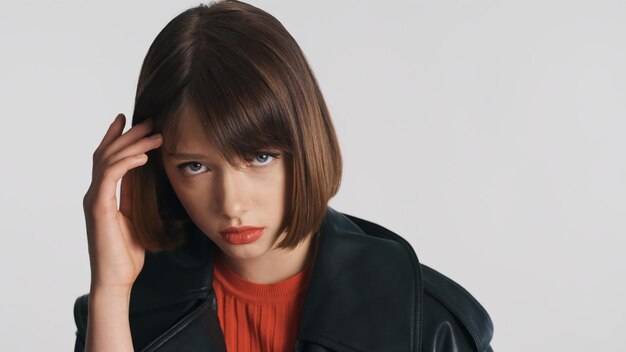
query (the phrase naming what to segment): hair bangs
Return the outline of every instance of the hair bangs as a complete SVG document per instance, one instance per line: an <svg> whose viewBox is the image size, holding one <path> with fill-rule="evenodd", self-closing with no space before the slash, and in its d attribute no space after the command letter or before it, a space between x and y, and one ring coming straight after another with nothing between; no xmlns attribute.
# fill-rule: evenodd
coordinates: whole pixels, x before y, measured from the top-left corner
<svg viewBox="0 0 626 352"><path fill-rule="evenodd" d="M133 125L152 117L155 123L153 132L163 134L163 143L160 148L148 152L149 159L143 167L130 170L127 175L132 181L132 202L143 206L133 208L132 216L138 239L150 252L178 247L187 237L192 222L170 184L160 154L164 151L176 153L181 141L185 120L196 118L207 141L234 167L242 160L249 161L262 152L278 151L288 159L287 193L289 209L285 215L285 227L288 234L277 246L281 248L292 248L319 229L327 209L328 200L335 195L340 185L342 168L341 152L329 112L314 75L302 51L294 39L278 20L259 8L237 1L218 1L188 9L169 22L154 40L143 62L137 86Z"/></svg>
<svg viewBox="0 0 626 352"><path fill-rule="evenodd" d="M259 152L269 148L277 149L286 154L292 154L293 144L287 120L289 111L263 77L271 73L258 71L257 66L236 62L242 57L234 55L227 57L233 60L218 62L213 55L213 60L199 60L206 64L196 66L190 73L190 79L181 94L178 105L163 122L162 131L168 147L172 152L176 152L180 134L180 123L190 117L198 118L210 143L217 149L230 164L235 165L237 158L249 159Z"/></svg>

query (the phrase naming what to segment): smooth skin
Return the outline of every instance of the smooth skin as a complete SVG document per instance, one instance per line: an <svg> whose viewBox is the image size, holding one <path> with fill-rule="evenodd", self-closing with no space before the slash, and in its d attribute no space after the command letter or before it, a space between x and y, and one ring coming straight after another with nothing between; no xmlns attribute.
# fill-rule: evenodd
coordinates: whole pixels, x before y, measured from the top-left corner
<svg viewBox="0 0 626 352"><path fill-rule="evenodd" d="M179 145L181 153L197 155L193 157L162 153L167 176L179 199L194 222L222 251L226 264L241 277L254 283L269 284L286 279L300 272L311 262L313 254L310 235L293 250L278 249L275 245L287 234L278 231L288 209L286 195L290 184L287 175L287 165L282 156L271 158L264 152L249 160L241 160L237 168L227 163L202 133L198 118L190 118L183 120ZM93 155L92 182L83 200L87 231L91 271L91 284L86 345L85 351L133 351L128 315L131 289L144 264L145 250L135 239L130 210L132 206L129 185L122 177L130 170L144 165L147 161L147 152L163 145L162 135L148 136L154 126L151 120L144 121L122 134L126 119L121 113L111 125ZM254 243L234 245L223 240L218 232L226 227L244 225L265 227L264 235ZM116 186L121 179L119 211L117 205Z"/></svg>
<svg viewBox="0 0 626 352"><path fill-rule="evenodd" d="M300 272L312 259L310 234L295 248L288 250L277 248L277 244L288 234L284 231L280 233L280 228L290 209L290 181L288 172L289 162L277 149L269 148L258 152L247 160L237 158L235 166L229 164L205 135L201 120L190 110L181 121L176 156L169 149L170 141L165 140L162 148L163 164L169 181L182 205L198 228L220 248L225 263L232 271L245 280L260 284L272 284L289 278ZM257 240L248 244L230 244L218 232L230 226L251 226L264 228L264 234Z"/></svg>
<svg viewBox="0 0 626 352"><path fill-rule="evenodd" d="M135 239L132 220L129 216L131 207L129 186L123 177L129 170L144 165L147 161L146 151L160 147L163 138L159 133L146 138L152 129L153 123L150 119L137 125L122 134L127 119L120 113L111 125L93 155L92 182L83 199L83 206L86 223L91 272L91 281L88 326L86 341L86 351L133 351L128 315L131 287L144 265L145 249ZM117 205L116 186L122 178L119 210Z"/></svg>

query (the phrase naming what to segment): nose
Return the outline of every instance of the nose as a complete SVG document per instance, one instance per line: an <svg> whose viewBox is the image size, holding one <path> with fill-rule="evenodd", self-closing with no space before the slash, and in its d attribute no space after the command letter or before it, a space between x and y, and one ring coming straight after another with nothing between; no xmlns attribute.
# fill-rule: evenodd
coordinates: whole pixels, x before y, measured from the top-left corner
<svg viewBox="0 0 626 352"><path fill-rule="evenodd" d="M228 219L237 218L243 222L242 216L249 210L250 204L249 194L246 179L246 174L240 170L231 168L227 168L218 174L215 196L216 207L219 213Z"/></svg>

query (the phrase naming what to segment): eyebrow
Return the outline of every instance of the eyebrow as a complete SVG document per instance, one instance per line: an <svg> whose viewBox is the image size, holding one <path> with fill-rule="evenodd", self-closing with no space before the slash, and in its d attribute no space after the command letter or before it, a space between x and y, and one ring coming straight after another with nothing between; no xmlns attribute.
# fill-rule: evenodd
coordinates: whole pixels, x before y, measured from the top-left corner
<svg viewBox="0 0 626 352"><path fill-rule="evenodd" d="M201 154L185 153L174 153L166 152L166 156L176 159L205 159L208 157L206 156Z"/></svg>

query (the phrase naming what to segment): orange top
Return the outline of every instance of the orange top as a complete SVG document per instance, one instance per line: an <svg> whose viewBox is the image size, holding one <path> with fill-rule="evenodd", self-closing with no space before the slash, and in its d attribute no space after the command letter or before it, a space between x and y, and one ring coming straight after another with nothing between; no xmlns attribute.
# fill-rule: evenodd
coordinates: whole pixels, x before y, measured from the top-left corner
<svg viewBox="0 0 626 352"><path fill-rule="evenodd" d="M307 266L303 271L281 282L270 284L261 284L253 283L242 278L228 268L218 257L215 261L213 286L215 291L219 321L225 338L226 347L229 352L262 351L292 351L297 338L300 316L309 276L311 265Z"/></svg>

